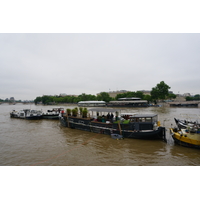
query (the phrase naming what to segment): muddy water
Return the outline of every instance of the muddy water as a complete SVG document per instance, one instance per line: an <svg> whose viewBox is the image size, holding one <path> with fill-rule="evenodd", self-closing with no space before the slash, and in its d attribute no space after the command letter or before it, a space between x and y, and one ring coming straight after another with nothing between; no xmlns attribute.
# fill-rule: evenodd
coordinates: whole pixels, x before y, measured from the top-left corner
<svg viewBox="0 0 200 200"><path fill-rule="evenodd" d="M110 138L110 136L66 128L61 126L58 120L34 120L34 121L10 118L9 113L13 109L18 110L26 108L45 110L52 108L52 106L41 106L17 104L16 105L0 104L0 165L3 166L193 166L199 166L200 164L199 150L175 145L169 133L169 128L175 125L174 121L174 117L184 119L199 119L200 113L200 108L178 108L160 107L156 108L152 107L147 108L127 109L122 109L123 112L153 113L157 113L161 122L166 128L167 144L162 141L142 140L133 139L115 140ZM63 106L65 109L69 107Z"/></svg>

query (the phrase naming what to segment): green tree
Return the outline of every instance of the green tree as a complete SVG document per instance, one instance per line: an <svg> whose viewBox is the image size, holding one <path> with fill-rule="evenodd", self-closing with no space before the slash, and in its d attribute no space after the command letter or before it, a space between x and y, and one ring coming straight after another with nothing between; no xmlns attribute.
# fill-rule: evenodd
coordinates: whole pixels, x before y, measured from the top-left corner
<svg viewBox="0 0 200 200"><path fill-rule="evenodd" d="M161 100L167 99L165 98L169 96L169 91L170 87L166 84L164 83L166 82L162 81L160 83L155 86L157 87L152 88L151 93L151 95L152 99L156 101L160 99Z"/></svg>
<svg viewBox="0 0 200 200"><path fill-rule="evenodd" d="M194 97L194 100L200 100L200 95L198 94L197 93Z"/></svg>
<svg viewBox="0 0 200 200"><path fill-rule="evenodd" d="M143 92L139 91L135 92L129 92L118 94L116 95L115 100L118 100L120 98L127 98L134 97L138 97L142 99L144 99L144 95Z"/></svg>
<svg viewBox="0 0 200 200"><path fill-rule="evenodd" d="M40 102L42 102L42 97L36 97L36 100L35 98L34 102L36 105Z"/></svg>
<svg viewBox="0 0 200 200"><path fill-rule="evenodd" d="M115 100L118 100L120 98L125 98L126 97L125 93L120 93L122 94L117 94L115 98Z"/></svg>
<svg viewBox="0 0 200 200"><path fill-rule="evenodd" d="M175 99L177 95L176 95L172 93L171 92L168 96L169 99Z"/></svg>
<svg viewBox="0 0 200 200"><path fill-rule="evenodd" d="M101 93L97 95L97 100L102 101L108 102L112 100L112 99L109 95L109 94L105 92L101 92Z"/></svg>
<svg viewBox="0 0 200 200"><path fill-rule="evenodd" d="M78 96L81 100L82 101L87 101L88 99L86 94L84 93L82 93L82 94Z"/></svg>
<svg viewBox="0 0 200 200"><path fill-rule="evenodd" d="M139 91L138 90L135 94L135 97L140 97L138 98L144 99L144 95L143 92Z"/></svg>
<svg viewBox="0 0 200 200"><path fill-rule="evenodd" d="M193 100L193 97L191 97L187 96L186 98L185 96L186 101L190 101Z"/></svg>
<svg viewBox="0 0 200 200"><path fill-rule="evenodd" d="M51 104L49 103L53 102L53 96L44 95L42 98L42 102L45 106L45 104Z"/></svg>
<svg viewBox="0 0 200 200"><path fill-rule="evenodd" d="M143 99L148 101L149 104L152 100L152 99L151 95L144 95L144 98Z"/></svg>

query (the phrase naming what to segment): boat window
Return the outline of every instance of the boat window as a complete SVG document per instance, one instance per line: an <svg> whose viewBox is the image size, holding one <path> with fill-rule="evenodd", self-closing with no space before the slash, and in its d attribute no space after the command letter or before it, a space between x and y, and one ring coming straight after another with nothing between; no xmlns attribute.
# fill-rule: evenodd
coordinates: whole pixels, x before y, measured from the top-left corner
<svg viewBox="0 0 200 200"><path fill-rule="evenodd" d="M135 122L139 122L139 118L135 118L134 120Z"/></svg>
<svg viewBox="0 0 200 200"><path fill-rule="evenodd" d="M143 117L139 118L139 122L145 122L145 118L141 118Z"/></svg>
<svg viewBox="0 0 200 200"><path fill-rule="evenodd" d="M141 121L144 122L145 122L145 118L141 118Z"/></svg>
<svg viewBox="0 0 200 200"><path fill-rule="evenodd" d="M158 120L157 116L156 116L152 118L152 122L157 122Z"/></svg>
<svg viewBox="0 0 200 200"><path fill-rule="evenodd" d="M150 118L146 118L146 122L151 122L153 120Z"/></svg>

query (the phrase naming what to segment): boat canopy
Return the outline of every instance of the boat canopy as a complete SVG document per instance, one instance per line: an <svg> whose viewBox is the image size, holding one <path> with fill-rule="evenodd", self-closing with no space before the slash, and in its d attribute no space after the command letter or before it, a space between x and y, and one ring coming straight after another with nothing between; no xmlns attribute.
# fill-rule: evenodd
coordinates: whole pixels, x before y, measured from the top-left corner
<svg viewBox="0 0 200 200"><path fill-rule="evenodd" d="M118 98L119 101L126 101L129 100L127 101L132 100L141 100L141 98L135 97L129 97L125 98Z"/></svg>
<svg viewBox="0 0 200 200"><path fill-rule="evenodd" d="M81 101L77 103L80 104L86 104L89 103L87 104L93 103L97 103L104 104L106 102L104 101Z"/></svg>
<svg viewBox="0 0 200 200"><path fill-rule="evenodd" d="M106 106L106 102L104 101L80 101L79 103L78 101L78 106L86 106L84 107L91 106L89 107L98 106Z"/></svg>
<svg viewBox="0 0 200 200"><path fill-rule="evenodd" d="M124 116L122 115L133 116L137 114L138 113L122 113L119 115Z"/></svg>
<svg viewBox="0 0 200 200"><path fill-rule="evenodd" d="M136 122L152 122L153 123L158 121L158 115L156 114L135 114L137 115L130 116L131 121Z"/></svg>
<svg viewBox="0 0 200 200"><path fill-rule="evenodd" d="M108 103L115 104L119 104L132 103L147 103L147 100L137 100L139 101L136 100L134 101L111 101Z"/></svg>

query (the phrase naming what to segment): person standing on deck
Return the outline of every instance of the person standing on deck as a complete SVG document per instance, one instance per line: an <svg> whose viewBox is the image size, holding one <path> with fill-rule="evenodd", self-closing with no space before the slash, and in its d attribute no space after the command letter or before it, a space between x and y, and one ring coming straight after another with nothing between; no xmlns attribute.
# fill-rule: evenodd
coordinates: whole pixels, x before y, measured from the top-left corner
<svg viewBox="0 0 200 200"><path fill-rule="evenodd" d="M110 120L110 114L108 112L107 116L107 120Z"/></svg>

